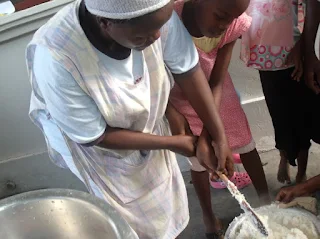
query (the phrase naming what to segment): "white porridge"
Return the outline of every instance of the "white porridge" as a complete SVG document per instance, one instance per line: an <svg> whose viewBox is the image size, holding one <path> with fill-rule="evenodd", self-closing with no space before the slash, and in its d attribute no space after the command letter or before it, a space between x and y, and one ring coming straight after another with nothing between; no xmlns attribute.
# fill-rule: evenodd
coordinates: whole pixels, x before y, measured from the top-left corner
<svg viewBox="0 0 320 239"><path fill-rule="evenodd" d="M316 226L314 222L306 216L306 214L291 210L278 208L275 204L262 209L258 210L258 214L260 218L264 224L267 228L269 235L268 237L264 237L252 223L249 219L245 219L230 233L229 238L232 239L258 239L262 238L275 239L320 239L320 235ZM318 228L320 223L318 220Z"/></svg>

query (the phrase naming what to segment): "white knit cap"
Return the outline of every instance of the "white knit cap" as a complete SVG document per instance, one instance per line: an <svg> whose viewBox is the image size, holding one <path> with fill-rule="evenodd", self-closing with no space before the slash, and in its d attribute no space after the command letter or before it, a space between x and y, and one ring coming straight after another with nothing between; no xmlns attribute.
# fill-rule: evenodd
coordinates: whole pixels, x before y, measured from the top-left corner
<svg viewBox="0 0 320 239"><path fill-rule="evenodd" d="M153 12L163 7L168 4L171 0L85 0L85 4L89 12L97 16L112 19L120 19L118 20L130 19L145 15L149 13Z"/></svg>

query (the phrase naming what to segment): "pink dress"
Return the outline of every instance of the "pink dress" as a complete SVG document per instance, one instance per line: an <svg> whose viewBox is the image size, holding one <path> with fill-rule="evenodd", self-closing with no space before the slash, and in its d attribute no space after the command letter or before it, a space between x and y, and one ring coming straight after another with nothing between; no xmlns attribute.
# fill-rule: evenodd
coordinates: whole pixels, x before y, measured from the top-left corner
<svg viewBox="0 0 320 239"><path fill-rule="evenodd" d="M260 70L271 71L285 69L293 66L291 65L286 65L286 59L292 48L300 37L304 23L304 11L303 0L252 0L247 10L247 14L252 17L252 24L249 30L242 36L241 59L245 62L247 66Z"/></svg>
<svg viewBox="0 0 320 239"><path fill-rule="evenodd" d="M247 153L251 151L255 148L255 144L253 140L247 119L242 107L231 78L228 73L223 85L223 89L220 108L220 114L223 122L230 147L235 153ZM238 39L250 26L251 22L251 18L245 13L233 21L221 39L217 46L208 53L206 53L200 49L198 49L201 66L208 80L210 79L210 75L215 63L218 51L225 45ZM175 85L170 96L170 101L179 112L185 116L194 135L200 135L203 127L203 123L199 118L197 114L184 96L178 85ZM179 0L175 2L175 9L179 16L181 16L184 4L184 0Z"/></svg>

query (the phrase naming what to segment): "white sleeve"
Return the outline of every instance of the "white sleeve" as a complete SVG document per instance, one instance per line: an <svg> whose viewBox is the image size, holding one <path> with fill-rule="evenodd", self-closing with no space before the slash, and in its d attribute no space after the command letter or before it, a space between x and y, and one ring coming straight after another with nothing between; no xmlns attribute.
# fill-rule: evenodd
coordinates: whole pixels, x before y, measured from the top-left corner
<svg viewBox="0 0 320 239"><path fill-rule="evenodd" d="M167 66L173 74L181 74L187 72L193 68L198 64L199 60L198 52L194 44L190 35L179 18L175 11L173 13L169 21L165 24L161 30L161 38L163 54L164 60Z"/></svg>
<svg viewBox="0 0 320 239"><path fill-rule="evenodd" d="M107 125L96 104L80 87L72 76L60 63L53 59L52 55L48 49L38 45L35 52L33 69L36 80L42 96L46 104L47 109L51 116L60 128L69 138L78 143L82 144L91 143L100 137L104 132L107 126Z"/></svg>

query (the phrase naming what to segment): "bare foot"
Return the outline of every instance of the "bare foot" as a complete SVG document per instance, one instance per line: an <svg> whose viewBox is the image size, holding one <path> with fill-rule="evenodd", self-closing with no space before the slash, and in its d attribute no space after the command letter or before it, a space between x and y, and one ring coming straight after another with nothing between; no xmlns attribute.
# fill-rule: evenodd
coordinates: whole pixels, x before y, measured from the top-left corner
<svg viewBox="0 0 320 239"><path fill-rule="evenodd" d="M215 233L219 234L223 229L223 226L221 220L214 216L210 218L204 218L204 222L206 229L206 233ZM221 236L221 239L225 238L222 236Z"/></svg>
<svg viewBox="0 0 320 239"><path fill-rule="evenodd" d="M298 171L296 177L296 183L298 184L303 182L307 180L306 171L308 162L308 158L309 152L308 150L301 150L298 155L297 161L298 163Z"/></svg>
<svg viewBox="0 0 320 239"><path fill-rule="evenodd" d="M281 157L281 159L279 165L278 173L277 178L280 183L284 183L291 184L291 181L289 173L289 163L288 163L286 158L285 157Z"/></svg>

